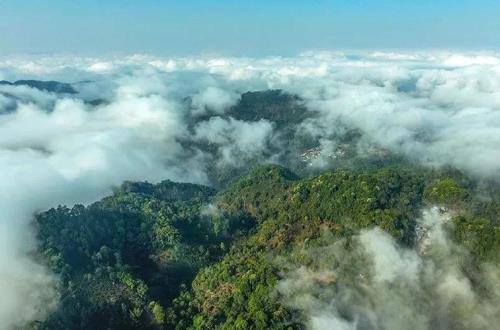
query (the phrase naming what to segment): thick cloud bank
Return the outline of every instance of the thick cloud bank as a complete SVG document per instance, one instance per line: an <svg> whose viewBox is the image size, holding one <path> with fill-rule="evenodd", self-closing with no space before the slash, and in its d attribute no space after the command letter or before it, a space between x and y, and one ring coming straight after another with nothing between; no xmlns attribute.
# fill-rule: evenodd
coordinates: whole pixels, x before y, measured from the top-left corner
<svg viewBox="0 0 500 330"><path fill-rule="evenodd" d="M0 84L0 290L0 326L8 329L42 317L57 301L57 279L31 260L36 243L30 228L32 213L60 204L85 203L98 199L124 180L157 180L166 179L212 184L211 167L222 169L243 167L254 162L274 161L283 162L306 159L314 166L332 166L332 160L347 155L344 145L349 142L351 151L359 156L375 151L384 154L399 154L428 165L451 165L482 178L498 178L500 169L500 55L492 53L463 54L449 53L419 54L380 53L356 54L311 52L290 58L219 58L215 57L163 58L142 55L117 58L41 57L0 58L0 79L12 81L23 79L55 80L71 83L77 94L56 93L24 85ZM270 118L243 119L229 110L240 101L241 92L278 88L299 96L307 112L302 120L293 113L280 123ZM346 141L346 133L355 131L357 139ZM303 144L293 142L298 137L311 142Z"/></svg>
<svg viewBox="0 0 500 330"><path fill-rule="evenodd" d="M348 249L343 241L310 253L312 267L302 267L288 274L278 285L278 290L283 296L285 303L303 313L310 329L341 329L345 330L378 329L396 330L407 329L495 329L500 321L500 268L492 265L483 265L481 272L467 273L468 254L446 237L443 227L450 220L448 214L440 214L437 208L424 211L419 223L419 243L415 250L401 247L386 233L378 229L365 230L354 238L354 242Z"/></svg>

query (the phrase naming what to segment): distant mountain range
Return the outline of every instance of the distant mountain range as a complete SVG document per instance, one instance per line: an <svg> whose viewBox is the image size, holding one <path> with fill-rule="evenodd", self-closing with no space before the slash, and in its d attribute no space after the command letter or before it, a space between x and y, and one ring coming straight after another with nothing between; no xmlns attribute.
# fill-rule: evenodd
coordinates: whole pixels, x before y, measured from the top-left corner
<svg viewBox="0 0 500 330"><path fill-rule="evenodd" d="M56 93L61 94L77 94L78 92L73 88L71 84L67 83L64 83L56 81L50 81L28 80L18 80L14 82L4 81L0 81L0 85L19 86L26 86L37 89L43 91Z"/></svg>

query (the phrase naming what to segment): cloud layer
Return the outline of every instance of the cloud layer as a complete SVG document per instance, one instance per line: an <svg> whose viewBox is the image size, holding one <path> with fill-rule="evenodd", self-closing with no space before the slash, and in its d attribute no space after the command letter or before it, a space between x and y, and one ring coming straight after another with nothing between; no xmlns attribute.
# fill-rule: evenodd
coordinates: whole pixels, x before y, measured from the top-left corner
<svg viewBox="0 0 500 330"><path fill-rule="evenodd" d="M270 161L299 162L305 145L295 143L294 139L302 138L319 150L311 160L312 165L333 167L332 159L345 157L345 134L355 130L357 139L349 142L354 153L361 156L375 150L402 155L427 165L451 165L481 178L499 178L500 171L500 55L495 53L396 53L380 52L360 54L309 52L296 57L244 58L194 57L184 58L164 58L142 55L117 58L33 57L0 58L0 79L14 80L23 79L58 80L71 83L79 93L75 95L54 94L25 86L0 86L0 267L0 323L7 329L44 316L44 311L56 302L56 279L29 257L36 246L30 227L32 213L60 204L86 203L98 199L124 180L157 180L166 179L210 184L210 167L243 167L258 162ZM245 121L228 112L244 91L279 89L300 96L308 110L306 119L282 129L270 119Z"/></svg>

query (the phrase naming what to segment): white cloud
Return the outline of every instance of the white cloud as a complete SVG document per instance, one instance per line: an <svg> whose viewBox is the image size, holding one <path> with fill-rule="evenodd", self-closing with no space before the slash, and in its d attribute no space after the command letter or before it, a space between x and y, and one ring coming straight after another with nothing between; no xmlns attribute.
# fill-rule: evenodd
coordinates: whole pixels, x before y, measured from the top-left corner
<svg viewBox="0 0 500 330"><path fill-rule="evenodd" d="M267 150L267 146L273 130L273 126L269 121L263 120L251 123L233 119L228 120L218 117L214 117L207 121L202 122L195 127L195 131L194 140L203 141L217 145L219 151L221 156L219 163L239 166L245 164L249 157L256 157L261 156L263 152Z"/></svg>
<svg viewBox="0 0 500 330"><path fill-rule="evenodd" d="M192 97L192 104L197 114L201 114L206 112L206 110L210 110L216 113L221 114L230 107L236 104L240 96L235 91L229 92L214 86L209 86Z"/></svg>

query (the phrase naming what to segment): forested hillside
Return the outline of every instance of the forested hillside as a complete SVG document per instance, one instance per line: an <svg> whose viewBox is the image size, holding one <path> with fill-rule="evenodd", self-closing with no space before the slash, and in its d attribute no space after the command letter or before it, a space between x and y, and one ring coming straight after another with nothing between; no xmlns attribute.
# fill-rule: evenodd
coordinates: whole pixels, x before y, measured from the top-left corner
<svg viewBox="0 0 500 330"><path fill-rule="evenodd" d="M369 170L342 170L328 171L318 176L301 178L286 168L266 164L235 180L227 189L217 191L204 186L166 181L156 184L126 182L110 196L88 206L77 205L71 208L61 206L36 215L35 223L40 243L39 254L60 277L60 302L56 311L45 321L31 324L36 329L124 329L128 328L173 329L302 329L311 322L301 308L287 300L288 292L279 289L295 270L319 270L322 259L308 252L342 243L345 251L355 250L357 235L364 230L376 227L388 233L402 249L417 249L419 244L419 219L426 208L437 207L441 214L449 214L451 221L444 226L447 235L470 256L469 261L461 266L470 280L471 290L481 290L481 284L475 276L486 263L497 265L500 242L500 198L497 185L483 186L454 170L432 170L401 165ZM318 276L314 282L326 287L347 286L354 279L338 275ZM368 262L359 268L371 269ZM463 324L456 324L456 328L468 328ZM434 258L421 252L422 258ZM450 318L458 311L451 310Z"/></svg>

